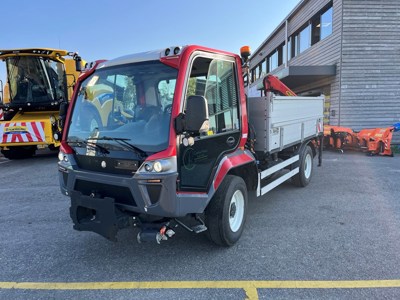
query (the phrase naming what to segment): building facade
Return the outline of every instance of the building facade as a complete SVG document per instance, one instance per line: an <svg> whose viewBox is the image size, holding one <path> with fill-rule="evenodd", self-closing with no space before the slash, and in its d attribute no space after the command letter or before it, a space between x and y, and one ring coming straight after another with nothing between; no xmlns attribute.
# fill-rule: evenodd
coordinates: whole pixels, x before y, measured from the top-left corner
<svg viewBox="0 0 400 300"><path fill-rule="evenodd" d="M264 74L270 73L277 76L299 95L317 95L324 94L326 98L324 120L326 124L349 127L356 131L365 128L388 127L400 121L400 0L302 0L252 55L250 62L250 70L251 86L257 85ZM400 144L400 134L395 134L393 143Z"/></svg>

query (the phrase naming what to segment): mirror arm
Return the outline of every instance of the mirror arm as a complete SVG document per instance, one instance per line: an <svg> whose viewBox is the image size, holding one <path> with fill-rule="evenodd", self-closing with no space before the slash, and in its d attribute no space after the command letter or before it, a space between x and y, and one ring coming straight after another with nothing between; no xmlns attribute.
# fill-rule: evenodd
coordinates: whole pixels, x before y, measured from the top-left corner
<svg viewBox="0 0 400 300"><path fill-rule="evenodd" d="M175 130L177 134L181 134L185 132L185 115L182 113L180 113L175 119Z"/></svg>

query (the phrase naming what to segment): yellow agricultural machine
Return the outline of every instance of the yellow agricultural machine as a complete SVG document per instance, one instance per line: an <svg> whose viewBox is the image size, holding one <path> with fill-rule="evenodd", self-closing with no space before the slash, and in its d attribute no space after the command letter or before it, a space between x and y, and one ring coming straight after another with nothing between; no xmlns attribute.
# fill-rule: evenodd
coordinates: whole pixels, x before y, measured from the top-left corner
<svg viewBox="0 0 400 300"><path fill-rule="evenodd" d="M7 81L4 85L0 83L0 151L6 158L13 159L27 158L33 156L37 149L48 147L55 150L59 147L62 128L59 113L60 105L68 102L72 95L74 86L83 63L77 53L63 50L43 48L31 48L27 49L20 49L0 50L0 59L6 63Z"/></svg>

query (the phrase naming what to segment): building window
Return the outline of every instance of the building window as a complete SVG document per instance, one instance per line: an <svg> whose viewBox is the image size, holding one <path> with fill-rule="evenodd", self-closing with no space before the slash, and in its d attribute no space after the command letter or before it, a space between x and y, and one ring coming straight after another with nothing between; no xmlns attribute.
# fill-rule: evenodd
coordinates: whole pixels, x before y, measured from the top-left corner
<svg viewBox="0 0 400 300"><path fill-rule="evenodd" d="M332 34L333 14L332 2L326 7L310 19L302 30L297 32L288 38L288 60L293 58L307 49L321 40Z"/></svg>
<svg viewBox="0 0 400 300"><path fill-rule="evenodd" d="M256 79L256 71L257 70L253 69L251 71L251 82L254 82Z"/></svg>
<svg viewBox="0 0 400 300"><path fill-rule="evenodd" d="M287 45L287 51L288 51L287 55L289 56L287 56L288 62L292 57L292 37L289 37Z"/></svg>
<svg viewBox="0 0 400 300"><path fill-rule="evenodd" d="M320 41L321 37L320 38L321 30L321 24L320 15L318 15L313 21L312 19L311 27L312 25L311 32L311 44L313 45L318 42Z"/></svg>
<svg viewBox="0 0 400 300"><path fill-rule="evenodd" d="M311 43L312 45L318 42L328 36L332 33L332 7L329 8L329 9L325 11L321 14L318 14L312 21L312 30L311 28L312 33L312 37Z"/></svg>
<svg viewBox="0 0 400 300"><path fill-rule="evenodd" d="M261 76L265 76L267 73L267 63L265 59L262 63L262 69Z"/></svg>
<svg viewBox="0 0 400 300"><path fill-rule="evenodd" d="M268 57L269 63L269 67L268 72L270 72L277 68L278 66L278 52L276 51L274 52Z"/></svg>
<svg viewBox="0 0 400 300"><path fill-rule="evenodd" d="M282 65L283 63L283 58L284 48L284 44L280 45L277 49L277 53L278 57L277 60L278 60L277 62L278 66Z"/></svg>
<svg viewBox="0 0 400 300"><path fill-rule="evenodd" d="M298 34L294 36L294 43L292 45L292 57L294 57L298 55L299 53L299 36Z"/></svg>
<svg viewBox="0 0 400 300"><path fill-rule="evenodd" d="M310 25L309 25L303 29L299 34L299 53L301 53L307 49L311 46L310 39L311 36L310 31Z"/></svg>
<svg viewBox="0 0 400 300"><path fill-rule="evenodd" d="M321 31L320 37L321 35L321 40L328 36L332 33L332 24L333 16L332 12L333 10L331 6L330 8L321 15L321 21L320 25Z"/></svg>

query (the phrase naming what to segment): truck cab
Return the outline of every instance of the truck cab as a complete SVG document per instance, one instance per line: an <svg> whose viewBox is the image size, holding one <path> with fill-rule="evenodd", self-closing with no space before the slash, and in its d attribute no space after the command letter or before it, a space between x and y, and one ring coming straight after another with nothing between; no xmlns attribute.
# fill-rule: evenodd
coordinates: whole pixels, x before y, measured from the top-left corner
<svg viewBox="0 0 400 300"><path fill-rule="evenodd" d="M93 63L80 77L68 113L59 156L59 173L61 192L71 198L70 214L76 230L96 232L111 240L115 240L119 229L133 224L141 228L137 240L150 238L158 241L169 238L165 232L173 232L171 222L195 232L209 230L212 241L222 245L231 245L239 239L244 225L248 190L256 190L260 180L254 151L248 145L249 136L246 101L242 73L242 60L237 54L192 45L184 47L171 47L161 50L130 55L108 61ZM194 222L193 226L184 224L180 218L191 216Z"/></svg>

